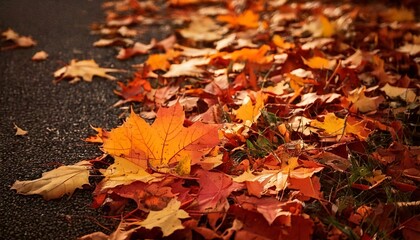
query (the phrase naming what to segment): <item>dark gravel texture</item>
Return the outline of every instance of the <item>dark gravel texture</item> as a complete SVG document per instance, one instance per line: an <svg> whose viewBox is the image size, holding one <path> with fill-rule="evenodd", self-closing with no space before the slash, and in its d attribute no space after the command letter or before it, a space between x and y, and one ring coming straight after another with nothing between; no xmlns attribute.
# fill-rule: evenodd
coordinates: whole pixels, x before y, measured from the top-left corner
<svg viewBox="0 0 420 240"><path fill-rule="evenodd" d="M39 196L22 196L9 189L15 180L30 180L40 177L43 172L55 168L59 164L71 164L84 159L91 159L100 154L98 146L86 143L80 140L94 133L89 126L98 126L110 129L122 123L118 118L121 110L109 107L119 99L112 93L117 83L107 80L94 78L92 83L81 82L72 85L65 81L54 86L52 73L73 59L94 59L103 67L121 67L127 69L130 62L119 62L114 58L115 50L93 48L92 43L99 37L90 35L89 24L102 21L104 17L100 1L76 0L47 0L43 1L23 0L0 0L0 32L10 27L21 35L30 35L39 43L36 47L4 51L0 52L0 190L0 239L73 239L92 232L104 230L93 219L103 222L105 220L98 211L89 207L92 196L90 190L77 190L72 197L49 201L45 201ZM39 50L45 50L51 56L45 61L33 62L30 57ZM15 136L13 123L30 132L27 136Z"/></svg>

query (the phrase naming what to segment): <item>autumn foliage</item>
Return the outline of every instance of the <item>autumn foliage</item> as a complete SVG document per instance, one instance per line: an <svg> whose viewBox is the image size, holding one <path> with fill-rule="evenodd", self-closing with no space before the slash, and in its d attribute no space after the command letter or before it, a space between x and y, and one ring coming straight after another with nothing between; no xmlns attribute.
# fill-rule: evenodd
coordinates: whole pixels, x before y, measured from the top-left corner
<svg viewBox="0 0 420 240"><path fill-rule="evenodd" d="M413 10L379 5L290 3L286 1L187 1L177 0L158 6L151 1L111 1L104 4L108 14L105 24L97 26L93 31L103 36L94 46L118 48L116 59L125 60L144 55L143 61L137 62L132 79L126 82L120 81L115 92L121 99L114 106L131 105L131 109L122 125L110 130L95 128L97 135L86 140L101 144L102 158L56 169L37 180L15 183L12 188L23 194L42 194L47 200L71 193L88 182L86 172L101 172L103 179L95 185L93 207L106 209L121 222L109 233L96 232L81 239L142 239L146 238L203 239L363 239L420 238L418 212L419 204L420 150L418 146L419 106L419 72L420 36ZM114 79L109 73L118 70L99 67L93 60L71 61L69 65L55 72L55 78L91 81L94 75ZM143 43L139 40L144 25L151 24L170 24L172 31L164 38ZM66 185L55 184L63 178L71 179Z"/></svg>

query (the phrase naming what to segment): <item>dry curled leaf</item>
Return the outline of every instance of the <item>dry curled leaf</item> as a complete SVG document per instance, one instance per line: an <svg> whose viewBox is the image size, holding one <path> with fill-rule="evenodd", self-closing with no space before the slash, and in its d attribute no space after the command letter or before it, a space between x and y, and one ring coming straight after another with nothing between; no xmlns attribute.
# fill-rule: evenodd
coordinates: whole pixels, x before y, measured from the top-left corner
<svg viewBox="0 0 420 240"><path fill-rule="evenodd" d="M47 200L59 198L66 194L71 195L78 188L82 188L82 186L89 183L89 172L91 168L91 163L87 161L82 161L73 165L63 166L44 173L43 172L42 177L34 180L26 181L17 181L12 185L11 189L17 190L17 193L21 194L26 195L38 194L43 196L43 198Z"/></svg>
<svg viewBox="0 0 420 240"><path fill-rule="evenodd" d="M47 59L48 55L45 51L38 51L40 52L36 52L32 57L32 60L37 61L41 61Z"/></svg>
<svg viewBox="0 0 420 240"><path fill-rule="evenodd" d="M16 125L15 123L14 125L14 129L15 127L16 131L15 135L18 136L23 136L28 134L28 131L24 130Z"/></svg>

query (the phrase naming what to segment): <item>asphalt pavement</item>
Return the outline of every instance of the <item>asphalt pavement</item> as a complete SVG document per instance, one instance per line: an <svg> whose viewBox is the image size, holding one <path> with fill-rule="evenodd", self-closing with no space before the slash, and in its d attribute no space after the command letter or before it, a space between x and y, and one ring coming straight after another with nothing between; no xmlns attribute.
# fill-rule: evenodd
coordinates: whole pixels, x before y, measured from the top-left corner
<svg viewBox="0 0 420 240"><path fill-rule="evenodd" d="M117 83L108 80L95 78L91 83L82 82L72 85L67 82L52 84L53 72L66 64L72 59L94 59L103 67L127 67L131 63L115 61L115 50L93 48L92 43L99 37L90 35L89 25L93 22L103 21L104 15L100 6L103 1L87 0L46 0L42 1L24 0L0 0L0 32L11 28L21 35L30 35L39 43L33 48L0 51L0 201L0 239L75 239L80 236L96 231L106 231L96 221L106 224L100 212L89 207L92 199L91 190L79 190L70 198L46 201L37 195L29 196L20 195L9 189L15 180L30 180L40 177L42 173L63 164L71 164L84 159L91 159L101 154L97 145L85 143L81 139L93 134L90 125L103 127L109 129L121 124L121 120L117 117L121 110L109 107L119 99L112 92ZM47 60L39 62L31 61L32 55L41 49L50 54ZM28 136L15 136L14 124L29 132Z"/></svg>

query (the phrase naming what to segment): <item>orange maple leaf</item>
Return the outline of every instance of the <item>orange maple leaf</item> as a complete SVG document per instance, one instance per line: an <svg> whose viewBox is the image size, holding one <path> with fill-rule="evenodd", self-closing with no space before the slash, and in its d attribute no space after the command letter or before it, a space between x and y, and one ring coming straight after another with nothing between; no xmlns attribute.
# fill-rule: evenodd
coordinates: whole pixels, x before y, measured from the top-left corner
<svg viewBox="0 0 420 240"><path fill-rule="evenodd" d="M247 61L256 63L261 64L271 63L274 59L274 55L271 54L267 55L271 48L267 45L262 45L261 47L257 49L251 48L243 48L230 53L226 52L219 52L215 54L211 55L211 59L215 59L219 57L221 57L224 59L229 59L236 62L242 61L243 62Z"/></svg>
<svg viewBox="0 0 420 240"><path fill-rule="evenodd" d="M168 58L166 54L154 54L150 55L146 62L147 65L149 65L151 71L158 70L158 69L163 70L165 71L169 69L170 65L169 61L168 63Z"/></svg>
<svg viewBox="0 0 420 240"><path fill-rule="evenodd" d="M239 15L235 16L236 15L221 15L217 17L217 20L223 22L227 22L231 27L235 27L240 26L248 28L257 28L259 25L259 15L250 10L248 10L243 13Z"/></svg>
<svg viewBox="0 0 420 240"><path fill-rule="evenodd" d="M173 169L175 166L177 174L189 174L191 161L197 161L206 152L203 152L219 143L218 131L219 125L215 124L204 124L198 121L186 129L183 125L185 116L181 105L178 103L171 107L159 109L155 122L151 125L137 115L133 113L127 119L123 125L113 130L109 133L108 138L104 139L103 151L114 156L118 156L126 158L132 162L144 168L150 167L155 170L160 169Z"/></svg>

